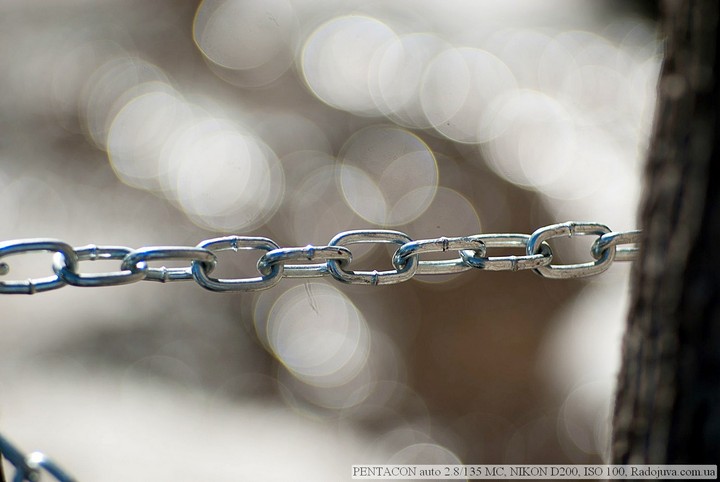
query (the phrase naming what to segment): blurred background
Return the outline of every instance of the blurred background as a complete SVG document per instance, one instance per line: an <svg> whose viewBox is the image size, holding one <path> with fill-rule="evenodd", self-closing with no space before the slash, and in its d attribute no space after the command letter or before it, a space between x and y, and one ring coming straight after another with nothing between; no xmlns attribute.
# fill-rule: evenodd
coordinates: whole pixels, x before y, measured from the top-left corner
<svg viewBox="0 0 720 482"><path fill-rule="evenodd" d="M661 48L656 31L654 2L569 1L486 1L238 0L174 1L65 0L59 1L5 1L0 8L0 240L53 236L74 245L190 245L226 234L266 236L283 246L323 245L343 229L394 228L416 239L484 233L530 233L540 226L571 220L598 221L616 230L635 229L642 165L652 121ZM333 280L283 281L270 291L226 295L205 291L193 283L142 283L111 288L67 288L34 296L3 296L0 302L0 432L26 451L42 450L81 480L347 480L352 464L389 463L450 464L599 463L607 450L611 402L627 299L629 266L621 263L594 280L545 280L531 272L468 272L453 276L427 276L384 287L343 286ZM10 257L8 279L49 276L52 256L43 253ZM251 276L259 253L220 254L218 276ZM389 269L391 252L382 246L363 250L355 245L353 267ZM560 261L585 261L592 238L552 242ZM116 270L117 262L83 262L82 271Z"/></svg>

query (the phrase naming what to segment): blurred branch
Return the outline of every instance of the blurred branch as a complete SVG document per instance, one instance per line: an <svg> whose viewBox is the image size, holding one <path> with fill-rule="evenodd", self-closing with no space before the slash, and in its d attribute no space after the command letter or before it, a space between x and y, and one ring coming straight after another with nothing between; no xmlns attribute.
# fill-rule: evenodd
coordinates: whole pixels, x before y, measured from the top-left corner
<svg viewBox="0 0 720 482"><path fill-rule="evenodd" d="M718 36L718 4L713 0L691 1L665 1L663 27L667 41L665 61L659 82L659 104L646 172L646 189L642 215L644 235L643 252L633 276L634 295L623 347L623 366L620 374L614 421L613 463L715 463L720 457L720 384L716 381L720 368L720 254L717 247L720 243L720 158L720 140L717 136L719 115L718 74L720 43Z"/></svg>

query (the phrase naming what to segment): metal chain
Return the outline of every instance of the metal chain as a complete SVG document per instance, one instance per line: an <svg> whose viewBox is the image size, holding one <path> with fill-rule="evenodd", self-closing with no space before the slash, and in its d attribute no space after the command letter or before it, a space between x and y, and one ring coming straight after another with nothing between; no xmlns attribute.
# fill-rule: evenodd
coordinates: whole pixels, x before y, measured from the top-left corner
<svg viewBox="0 0 720 482"><path fill-rule="evenodd" d="M283 278L306 278L331 277L343 283L379 285L403 282L417 275L443 275L459 273L473 268L488 271L508 271L531 270L544 277L558 279L592 276L607 270L614 261L633 261L639 253L640 231L613 232L606 225L589 222L568 222L540 228L531 234L480 234L471 236L414 240L400 231L370 229L340 232L326 246L284 247L265 237L229 236L205 240L194 247L154 246L135 249L117 246L86 246L74 248L62 241L51 239L29 239L0 242L0 257L42 251L54 253L52 267L54 276L0 282L0 293L29 294L57 289L67 284L80 287L113 286L145 280L165 282L193 280L208 290L222 292L263 290L271 288ZM51 475L59 482L70 482L74 480L39 451L26 456L0 435L0 452L16 469L13 482L37 481L43 471ZM219 279L209 276L218 265L217 252L227 251L256 250L262 253L256 264L258 276L249 278ZM353 257L350 246L354 244L395 244L399 246L391 257L393 269L385 271L357 271L350 269ZM580 235L597 235L590 250L593 260L583 263L552 265L553 251L547 240L559 237L572 237ZM102 273L85 274L78 271L80 261L120 260L120 270ZM148 262L158 260L186 260L191 264L183 268L149 268ZM524 249L525 255L487 256L487 248ZM457 257L445 260L420 260L421 254L456 251ZM9 265L0 261L0 276L9 273Z"/></svg>
<svg viewBox="0 0 720 482"><path fill-rule="evenodd" d="M15 473L11 480L14 482L21 482L25 481L34 482L41 480L41 474L46 473L50 475L59 482L75 482L75 479L69 475L55 463L40 452L34 452L26 456L6 439L0 435L0 455L13 465Z"/></svg>
<svg viewBox="0 0 720 482"><path fill-rule="evenodd" d="M40 251L53 252L53 276L23 280L0 281L0 293L32 294L59 288L67 284L75 286L112 286L145 280L165 282L193 280L208 290L222 292L263 290L271 288L283 278L306 278L331 277L343 283L379 285L399 283L418 275L441 275L457 273L475 268L490 271L514 271L530 269L544 277L559 279L586 277L605 272L614 261L632 261L639 253L640 231L613 232L605 225L589 222L567 222L540 228L531 234L481 234L472 236L415 240L400 231L372 229L340 232L326 246L282 247L270 239L261 237L231 236L206 240L193 247L153 246L136 249L114 246L86 246L74 248L56 239L29 239L0 242L0 259L6 256ZM218 279L210 276L218 264L216 253L227 250L256 250L262 253L256 264L258 276L246 278ZM559 237L572 237L579 235L597 235L590 251L593 261L561 265L553 264L553 251L547 241ZM391 258L393 270L356 271L351 269L353 256L350 246L355 244L395 244L399 246ZM96 260L120 260L120 271L88 274L79 272L79 262ZM158 260L187 260L190 266L179 268L150 268L147 263ZM487 256L487 248L525 249L525 255ZM456 251L456 258L444 260L422 260L422 253ZM6 263L0 262L0 276L10 271Z"/></svg>

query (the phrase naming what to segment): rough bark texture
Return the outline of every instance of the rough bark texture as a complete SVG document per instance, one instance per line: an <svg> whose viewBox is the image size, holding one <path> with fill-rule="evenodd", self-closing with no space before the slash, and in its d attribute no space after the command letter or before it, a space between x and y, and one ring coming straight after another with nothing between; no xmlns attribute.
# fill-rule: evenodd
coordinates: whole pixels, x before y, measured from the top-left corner
<svg viewBox="0 0 720 482"><path fill-rule="evenodd" d="M623 349L623 366L620 374L614 420L613 463L718 463L720 459L720 163L720 138L718 134L718 52L718 3L714 0L670 1L664 3L664 34L667 42L665 60L659 83L659 103L646 172L646 192L641 214L644 233L643 252L633 275L634 292Z"/></svg>

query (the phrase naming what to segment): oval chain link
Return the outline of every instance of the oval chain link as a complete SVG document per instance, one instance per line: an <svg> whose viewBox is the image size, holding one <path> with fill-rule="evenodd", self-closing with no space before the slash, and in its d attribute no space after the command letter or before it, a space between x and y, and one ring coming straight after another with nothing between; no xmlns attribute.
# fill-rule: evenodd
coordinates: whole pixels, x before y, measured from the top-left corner
<svg viewBox="0 0 720 482"><path fill-rule="evenodd" d="M79 286L112 286L144 280L167 282L193 279L205 289L222 292L261 290L271 288L283 278L305 278L332 277L344 283L379 285L403 282L417 275L442 275L458 273L474 268L489 271L514 271L531 269L547 278L576 278L598 274L604 271L615 261L632 261L639 255L641 231L611 232L607 226L595 223L569 222L544 227L531 234L483 234L459 237L443 237L413 241L407 234L397 231L375 229L340 232L327 246L281 247L270 239L262 237L230 236L206 240L193 247L171 246L153 246L137 249L115 246L87 246L75 248L55 239L24 239L0 243L0 259L6 256L41 251L54 253L52 265L54 276L24 280L0 281L0 293L16 293L29 294L56 289L68 284ZM263 250L256 264L259 276L233 279L218 279L210 276L217 264L216 251ZM553 251L546 241L559 237L571 237L577 235L598 235L590 251L595 261L553 266ZM355 244L399 244L392 258L393 270L354 271L349 269L353 256L349 246ZM110 260L121 260L120 271L87 274L78 272L79 261ZM190 260L191 266L179 268L150 268L147 263L158 260ZM526 255L487 256L487 248L525 248ZM421 254L457 250L459 258L436 260L420 260ZM8 274L9 266L0 260L0 276Z"/></svg>
<svg viewBox="0 0 720 482"><path fill-rule="evenodd" d="M542 243L550 239L561 237L570 237L580 235L593 235L602 236L612 231L606 226L598 223L578 222L569 222L547 226L537 230L531 235L528 241L526 251L528 255L540 254ZM607 270L614 260L616 250L615 246L609 246L602 253L600 258L592 262L561 265L549 265L536 267L534 271L547 278L562 279L584 277L598 274Z"/></svg>
<svg viewBox="0 0 720 482"><path fill-rule="evenodd" d="M66 256L58 251L53 258L53 271L65 282L73 286L84 287L113 286L132 283L144 279L147 273L147 264L143 262L139 263L137 271L126 270L103 273L84 274L76 272L68 266ZM130 248L117 246L103 246L89 245L72 249L74 249L78 261L117 260L122 260L134 250Z"/></svg>
<svg viewBox="0 0 720 482"><path fill-rule="evenodd" d="M600 259L604 251L614 246L616 247L615 261L632 261L636 259L639 253L639 247L641 231L637 230L623 232L613 232L602 235L593 244L591 250L592 254L595 259ZM633 244L633 246L627 247L621 247L618 245Z"/></svg>
<svg viewBox="0 0 720 482"><path fill-rule="evenodd" d="M215 267L204 262L195 260L192 264L192 274L197 283L209 290L221 292L242 291L252 291L270 288L279 282L283 274L283 265L274 265L267 273L262 273L260 277L229 279L218 279L210 277L209 273L213 271ZM197 245L197 248L209 250L213 252L231 250L237 252L241 250L251 250L255 249L270 252L279 248L275 242L267 238L259 237L227 236L204 241Z"/></svg>
<svg viewBox="0 0 720 482"><path fill-rule="evenodd" d="M217 258L213 253L203 248L170 246L159 246L155 247L145 247L133 251L125 257L121 265L121 269L134 272L146 272L145 280L164 282L184 281L193 279L192 266L184 268L151 268L143 265L149 261L156 260L181 260L198 261L206 263L214 268Z"/></svg>
<svg viewBox="0 0 720 482"><path fill-rule="evenodd" d="M484 270L493 271L514 271L539 268L549 265L552 260L552 251L549 244L542 242L539 254L515 256L517 255L495 256L478 256L476 252L465 250L460 252L463 262L472 267ZM477 236L483 242L487 248L521 248L526 249L531 236L523 234L486 234Z"/></svg>
<svg viewBox="0 0 720 482"><path fill-rule="evenodd" d="M66 264L71 271L77 271L78 258L72 247L66 243L55 239L22 239L0 243L0 259L8 255L26 253L38 251L47 252L62 253L66 259ZM55 274L51 276L42 278L31 278L26 280L8 281L0 281L0 293L13 294L32 294L61 288L65 285L65 281ZM4 268L2 269L5 273L9 272L8 266L3 262Z"/></svg>
<svg viewBox="0 0 720 482"><path fill-rule="evenodd" d="M340 261L332 259L327 261L328 267L333 277L339 281L347 283L376 285L393 284L408 280L414 275L418 267L417 257L411 256L402 268L385 271L346 271ZM385 230L357 230L340 233L330 241L329 246L345 246L354 244L379 243L385 244L392 243L403 245L412 241L406 234L397 231Z"/></svg>
<svg viewBox="0 0 720 482"><path fill-rule="evenodd" d="M329 274L328 261L333 260L338 261L341 266L346 266L352 261L352 254L348 248L341 246L315 246L309 245L302 248L298 247L282 248L266 253L258 262L258 270L263 274L268 273L274 266L284 266L284 277L291 278L313 278L326 276ZM324 263L308 264L284 264L288 261L302 261L300 260L315 261L324 261Z"/></svg>
<svg viewBox="0 0 720 482"><path fill-rule="evenodd" d="M469 250L485 255L485 245L481 239L482 235L450 238L442 237L434 239L411 241L401 246L393 256L393 265L399 270L405 267L409 258L418 256L423 253L437 252ZM448 260L419 260L416 275L432 274L437 275L458 273L472 269L472 266L465 263L462 257Z"/></svg>

